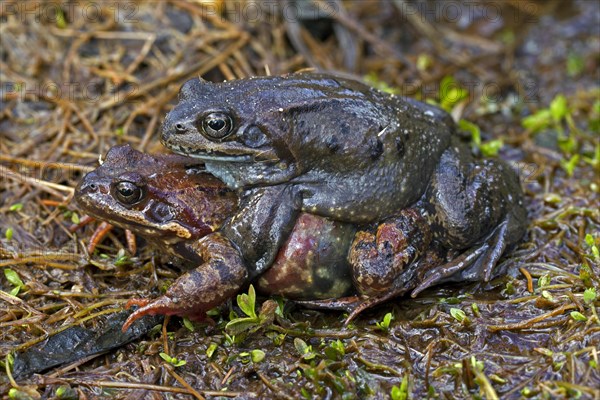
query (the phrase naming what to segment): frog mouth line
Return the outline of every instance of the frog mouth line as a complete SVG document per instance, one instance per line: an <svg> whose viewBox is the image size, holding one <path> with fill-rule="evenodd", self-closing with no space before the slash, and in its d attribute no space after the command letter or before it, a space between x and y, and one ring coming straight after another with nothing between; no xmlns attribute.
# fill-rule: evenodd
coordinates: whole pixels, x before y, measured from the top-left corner
<svg viewBox="0 0 600 400"><path fill-rule="evenodd" d="M269 162L275 162L279 160L278 158L269 158L261 159L261 154L232 155L217 151L205 152L201 152L196 150L192 150L181 146L174 146L170 145L169 147L175 152L181 154L197 159L208 161L246 163Z"/></svg>
<svg viewBox="0 0 600 400"><path fill-rule="evenodd" d="M124 229L136 230L144 232L149 237L158 237L166 240L165 234L168 232L175 234L178 238L189 239L192 235L189 229L176 221L167 221L163 223L158 223L144 219L140 220L136 220L134 213L132 218L121 217L114 215L109 223ZM77 200L82 203L84 209L87 214L99 220L106 220L102 210L97 210L93 205L94 203L89 202L84 198Z"/></svg>
<svg viewBox="0 0 600 400"><path fill-rule="evenodd" d="M216 154L216 155L205 153L190 153L186 155L191 157L209 161L216 161L239 162L253 162L253 157L249 155L232 156L230 155L220 155Z"/></svg>

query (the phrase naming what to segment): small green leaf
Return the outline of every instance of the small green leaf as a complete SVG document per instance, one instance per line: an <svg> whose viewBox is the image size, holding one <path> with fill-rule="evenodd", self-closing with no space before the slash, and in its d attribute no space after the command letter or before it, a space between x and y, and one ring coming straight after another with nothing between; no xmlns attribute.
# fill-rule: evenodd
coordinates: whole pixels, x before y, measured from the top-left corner
<svg viewBox="0 0 600 400"><path fill-rule="evenodd" d="M551 281L551 277L547 274L543 274L538 280L538 287L540 288L549 285Z"/></svg>
<svg viewBox="0 0 600 400"><path fill-rule="evenodd" d="M471 356L471 360L470 358L471 363L471 367L476 371L482 372L484 368L484 362L482 361L477 360L475 356Z"/></svg>
<svg viewBox="0 0 600 400"><path fill-rule="evenodd" d="M591 287L585 290L583 295L584 301L587 304L591 304L596 298L596 293L595 288Z"/></svg>
<svg viewBox="0 0 600 400"><path fill-rule="evenodd" d="M4 269L4 274L6 278L12 285L17 287L21 287L25 286L23 282L20 278L17 272L11 269L7 268Z"/></svg>
<svg viewBox="0 0 600 400"><path fill-rule="evenodd" d="M600 251L596 243L594 236L588 233L587 235L586 233L585 239L586 245L590 248L593 257L596 262L600 262Z"/></svg>
<svg viewBox="0 0 600 400"><path fill-rule="evenodd" d="M552 350L545 348L536 348L535 350L541 354L545 355L543 356L551 357L555 354L554 353Z"/></svg>
<svg viewBox="0 0 600 400"><path fill-rule="evenodd" d="M574 173L575 168L578 162L579 162L580 156L579 154L575 154L567 161L561 159L560 162L561 166L565 171L569 177L572 177Z"/></svg>
<svg viewBox="0 0 600 400"><path fill-rule="evenodd" d="M595 245L595 241L593 235L589 234L586 234L585 239L584 239L586 243L589 247L591 247Z"/></svg>
<svg viewBox="0 0 600 400"><path fill-rule="evenodd" d="M381 80L378 76L376 72L369 72L364 78L365 82L376 88L381 91L391 94L399 94L400 90L397 88L392 87L385 82Z"/></svg>
<svg viewBox="0 0 600 400"><path fill-rule="evenodd" d="M211 309L206 312L207 316L213 317L217 317L220 315L220 311L219 307L216 307Z"/></svg>
<svg viewBox="0 0 600 400"><path fill-rule="evenodd" d="M230 336L229 334L225 333L225 343L227 346L231 346L235 344L236 342L236 336L234 335Z"/></svg>
<svg viewBox="0 0 600 400"><path fill-rule="evenodd" d="M264 360L265 356L266 356L264 352L261 350L257 349L250 351L250 355L253 363L258 363Z"/></svg>
<svg viewBox="0 0 600 400"><path fill-rule="evenodd" d="M417 59L416 66L419 71L425 71L429 69L433 63L433 61L429 54L425 53L420 53Z"/></svg>
<svg viewBox="0 0 600 400"><path fill-rule="evenodd" d="M256 296L255 291L253 285L250 285L248 292L248 294L241 294L237 296L237 303L241 310L249 317L253 319L258 319L255 310L255 306Z"/></svg>
<svg viewBox="0 0 600 400"><path fill-rule="evenodd" d="M250 362L251 361L250 354L249 352L242 352L238 354L238 357L242 363L246 364Z"/></svg>
<svg viewBox="0 0 600 400"><path fill-rule="evenodd" d="M595 168L600 168L600 143L597 143L593 154L593 158L584 156L583 161L588 164Z"/></svg>
<svg viewBox="0 0 600 400"><path fill-rule="evenodd" d="M195 327L193 323L188 319L190 318L184 317L183 320L183 324L190 332L194 332L195 331Z"/></svg>
<svg viewBox="0 0 600 400"><path fill-rule="evenodd" d="M211 343L207 349L206 352L206 354L208 358L212 358L212 357L217 349L218 349L218 344L213 342L211 342Z"/></svg>
<svg viewBox="0 0 600 400"><path fill-rule="evenodd" d="M206 351L206 354L208 358L211 358L218 347L218 344L213 342L209 345L209 346Z"/></svg>
<svg viewBox="0 0 600 400"><path fill-rule="evenodd" d="M552 115L549 109L542 109L531 115L526 117L522 120L522 124L524 128L529 130L533 133L537 132L549 126L552 121Z"/></svg>
<svg viewBox="0 0 600 400"><path fill-rule="evenodd" d="M313 397L308 390L304 387L301 388L301 393L304 398L307 399L312 399Z"/></svg>
<svg viewBox="0 0 600 400"><path fill-rule="evenodd" d="M11 400L32 400L34 399L31 395L24 391L16 388L11 388L8 392L8 398Z"/></svg>
<svg viewBox="0 0 600 400"><path fill-rule="evenodd" d="M79 399L79 396L77 390L66 385L65 385L58 387L55 393L56 393L56 397L61 400L75 400Z"/></svg>
<svg viewBox="0 0 600 400"><path fill-rule="evenodd" d="M73 212L71 216L71 222L74 224L78 224L80 223L80 219L77 213L75 212Z"/></svg>
<svg viewBox="0 0 600 400"><path fill-rule="evenodd" d="M376 325L379 329L386 331L389 329L390 324L393 319L393 314L391 313L386 313L384 316L383 320L381 322L377 322Z"/></svg>
<svg viewBox="0 0 600 400"><path fill-rule="evenodd" d="M22 288L26 288L24 284L18 275L16 271L6 268L8 269L4 269L4 272L5 276L10 283L14 286L14 288L10 290L9 294L16 297Z"/></svg>
<svg viewBox="0 0 600 400"><path fill-rule="evenodd" d="M324 352L327 358L333 361L338 361L342 359L345 354L345 348L342 342L338 339L337 341L330 342L332 343L324 349Z"/></svg>
<svg viewBox="0 0 600 400"><path fill-rule="evenodd" d="M570 314L573 319L577 321L587 321L587 317L577 311L572 311Z"/></svg>
<svg viewBox="0 0 600 400"><path fill-rule="evenodd" d="M390 393L391 397L392 400L406 400L409 398L408 387L408 375L404 375L400 387L396 386L393 386Z"/></svg>
<svg viewBox="0 0 600 400"><path fill-rule="evenodd" d="M64 393L68 387L64 386L60 386L56 391L55 393L57 397L62 397Z"/></svg>
<svg viewBox="0 0 600 400"><path fill-rule="evenodd" d="M550 111L553 118L555 122L559 122L566 117L567 113L568 113L567 100L565 96L559 93L552 101L550 105Z"/></svg>
<svg viewBox="0 0 600 400"><path fill-rule="evenodd" d="M526 387L522 389L520 393L525 397L532 397L535 393L535 391L533 389Z"/></svg>
<svg viewBox="0 0 600 400"><path fill-rule="evenodd" d="M225 328L228 333L232 335L238 335L243 332L250 330L258 325L259 323L258 319L252 318L237 318L232 320L226 324Z"/></svg>
<svg viewBox="0 0 600 400"><path fill-rule="evenodd" d="M295 338L294 341L294 345L296 349L301 355L305 354L308 350L308 346L305 341L300 338Z"/></svg>
<svg viewBox="0 0 600 400"><path fill-rule="evenodd" d="M7 228L5 233L5 237L9 242L13 237L13 229L9 227L10 228Z"/></svg>
<svg viewBox="0 0 600 400"><path fill-rule="evenodd" d="M591 279L592 276L591 269L587 264L583 264L580 266L579 277L581 279L585 286L590 287L591 287L592 284Z"/></svg>
<svg viewBox="0 0 600 400"><path fill-rule="evenodd" d="M467 318L465 312L460 309L456 308L451 308L450 311L451 316L457 320L457 321L462 322Z"/></svg>
<svg viewBox="0 0 600 400"><path fill-rule="evenodd" d="M554 299L552 295L549 291L545 290L542 290L541 294L543 298L544 298L550 301L553 301Z"/></svg>
<svg viewBox="0 0 600 400"><path fill-rule="evenodd" d="M175 357L172 357L167 354L163 352L159 353L159 355L161 358L170 364L176 367L182 366L186 364L186 360L179 360Z"/></svg>
<svg viewBox="0 0 600 400"><path fill-rule="evenodd" d="M471 140L475 145L478 149L481 144L481 132L479 127L475 124L471 122L464 119L461 119L458 124L460 129L470 133L471 135Z"/></svg>
<svg viewBox="0 0 600 400"><path fill-rule="evenodd" d="M67 26L67 24L64 12L61 7L55 7L56 26L60 29L65 29Z"/></svg>
<svg viewBox="0 0 600 400"><path fill-rule="evenodd" d="M127 266L132 264L132 263L128 255L126 254L125 249L120 249L117 253L116 257L115 258L114 265L118 267L122 267Z"/></svg>
<svg viewBox="0 0 600 400"><path fill-rule="evenodd" d="M514 285L512 281L508 281L510 282L507 282L505 287L504 292L507 295L512 295L514 294L516 290Z"/></svg>
<svg viewBox="0 0 600 400"><path fill-rule="evenodd" d="M9 207L9 211L12 212L14 212L22 210L23 206L23 204L21 203L15 203Z"/></svg>
<svg viewBox="0 0 600 400"><path fill-rule="evenodd" d="M184 360L179 360L175 359L176 361L173 365L173 366L178 367L182 366L187 364L188 363Z"/></svg>
<svg viewBox="0 0 600 400"><path fill-rule="evenodd" d="M562 197L558 194L554 193L546 193L543 198L546 203L551 205L555 205L558 204L562 201Z"/></svg>
<svg viewBox="0 0 600 400"><path fill-rule="evenodd" d="M312 346L306 344L306 342L299 338L295 338L294 341L294 345L299 354L306 360L309 360L315 358L316 354L313 353Z"/></svg>
<svg viewBox="0 0 600 400"><path fill-rule="evenodd" d="M460 86L453 77L449 76L445 76L442 80L440 84L439 96L440 102L441 107L447 111L451 111L453 107L464 99L468 97L468 91Z"/></svg>
<svg viewBox="0 0 600 400"><path fill-rule="evenodd" d="M562 136L558 138L558 146L564 154L572 154L576 152L578 147L578 145L577 141L573 135L566 137Z"/></svg>
<svg viewBox="0 0 600 400"><path fill-rule="evenodd" d="M502 147L504 144L502 139L494 139L496 140L491 140L481 144L480 148L482 153L485 157L490 157L497 156L499 151Z"/></svg>

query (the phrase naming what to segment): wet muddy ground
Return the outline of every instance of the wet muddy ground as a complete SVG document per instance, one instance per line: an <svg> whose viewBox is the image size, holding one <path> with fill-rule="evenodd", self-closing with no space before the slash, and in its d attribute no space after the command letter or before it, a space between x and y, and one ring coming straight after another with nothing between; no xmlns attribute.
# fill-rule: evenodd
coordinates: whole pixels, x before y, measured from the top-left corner
<svg viewBox="0 0 600 400"><path fill-rule="evenodd" d="M600 289L599 177L600 165L600 5L593 1L399 1L293 2L187 2L177 0L162 2L0 2L0 269L0 357L0 395L9 398L107 398L374 398L599 399ZM345 328L342 314L303 310L279 300L277 314L272 299L258 298L256 308L268 309L273 320L253 327L254 332L227 332L225 323L244 315L233 301L213 317L215 324L184 325L178 317L150 335L108 353L15 381L10 372L11 356L72 325L100 329L132 296L154 296L181 272L153 248L139 240L137 254L127 254L123 232L112 232L91 257L85 250L94 226L71 232L68 228L83 217L71 198L77 182L111 146L127 143L146 152L165 152L158 140L161 120L174 103L181 83L197 75L211 81L292 72L306 68L347 73L383 89L438 103L448 109L472 138L473 151L508 159L521 175L531 221L525 240L503 258L510 274L486 284L444 285L412 298L396 299L363 314Z"/></svg>

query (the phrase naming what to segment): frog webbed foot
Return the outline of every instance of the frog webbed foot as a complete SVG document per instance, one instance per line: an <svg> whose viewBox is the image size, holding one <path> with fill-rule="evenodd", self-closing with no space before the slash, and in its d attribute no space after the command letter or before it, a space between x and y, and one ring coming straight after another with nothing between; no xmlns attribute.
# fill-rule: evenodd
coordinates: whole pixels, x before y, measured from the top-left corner
<svg viewBox="0 0 600 400"><path fill-rule="evenodd" d="M361 313L366 310L384 302L394 297L400 296L410 290L410 286L406 288L392 291L376 296L371 296L357 295L339 298L335 298L322 300L296 300L295 303L300 305L305 308L321 310L331 310L344 311L348 313L348 315L344 321L344 325L347 325Z"/></svg>
<svg viewBox="0 0 600 400"><path fill-rule="evenodd" d="M434 267L429 270L420 284L412 291L411 296L415 297L424 290L440 283L462 281L482 281L486 282L490 281L493 276L502 273L496 267L498 262L507 246L510 241L508 228L510 223L508 219L506 219L498 225L481 245L474 246L464 252L452 260L440 266Z"/></svg>
<svg viewBox="0 0 600 400"><path fill-rule="evenodd" d="M401 286L391 288L388 292L373 296L357 295L339 298L335 298L322 300L296 300L295 303L309 309L326 310L333 310L344 311L349 314L344 321L345 327L362 312L385 302L393 298L401 296L409 292L412 286L407 285L403 287Z"/></svg>

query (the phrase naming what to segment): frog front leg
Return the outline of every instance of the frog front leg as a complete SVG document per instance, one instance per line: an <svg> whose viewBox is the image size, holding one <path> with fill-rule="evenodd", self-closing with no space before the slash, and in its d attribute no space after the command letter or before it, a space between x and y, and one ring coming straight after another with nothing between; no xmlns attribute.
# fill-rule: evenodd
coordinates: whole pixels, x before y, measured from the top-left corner
<svg viewBox="0 0 600 400"><path fill-rule="evenodd" d="M271 266L280 248L290 234L297 220L301 208L302 198L292 185L278 185L269 187L258 188L247 191L242 199L239 212L231 218L229 222L222 227L221 232L238 247L249 270L249 280L253 279Z"/></svg>
<svg viewBox="0 0 600 400"><path fill-rule="evenodd" d="M248 274L243 260L238 251L226 237L219 233L214 233L202 238L193 244L187 245L185 250L197 256L204 261L201 265L178 278L168 289L166 293L155 300L145 299L131 299L126 306L128 308L134 305L139 306L128 318L121 329L125 332L133 322L143 316L159 314L185 316L200 320L204 318L207 311L221 304L236 294L246 282Z"/></svg>
<svg viewBox="0 0 600 400"><path fill-rule="evenodd" d="M423 202L424 206L429 209L435 239L448 249L463 251L460 255L447 263L431 269L425 278L412 293L413 297L426 288L444 282L479 281L489 281L493 276L502 273L496 266L505 249L515 244L522 238L528 222L522 192L517 174L506 164L498 160L475 161L465 147L451 146L443 155Z"/></svg>

